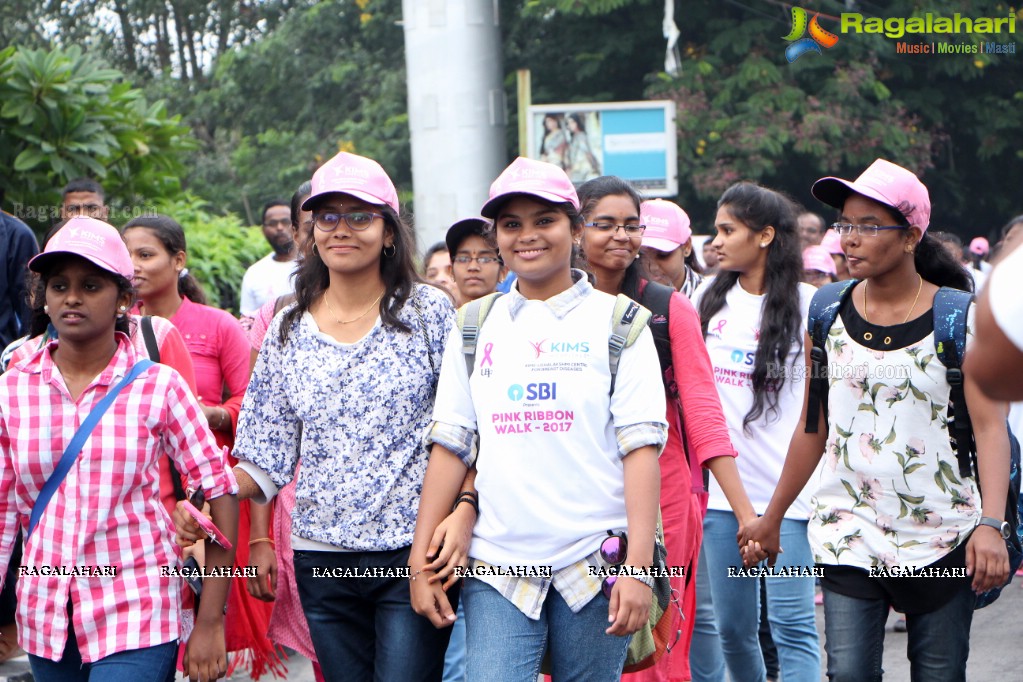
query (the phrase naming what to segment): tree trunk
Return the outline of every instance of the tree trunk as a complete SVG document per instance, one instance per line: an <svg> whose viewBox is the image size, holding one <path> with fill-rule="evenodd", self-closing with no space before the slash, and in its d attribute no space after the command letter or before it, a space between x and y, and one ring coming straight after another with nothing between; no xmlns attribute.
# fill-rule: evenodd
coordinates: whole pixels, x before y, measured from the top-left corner
<svg viewBox="0 0 1023 682"><path fill-rule="evenodd" d="M188 68L189 64L185 54L185 41L183 33L183 26L182 13L177 3L171 3L176 36L176 45L181 76L181 80L187 82L189 78Z"/></svg>
<svg viewBox="0 0 1023 682"><path fill-rule="evenodd" d="M122 32L126 62L130 70L134 73L138 73L138 63L136 57L136 41L135 34L127 8L122 0L116 0L115 5L115 10L119 18Z"/></svg>

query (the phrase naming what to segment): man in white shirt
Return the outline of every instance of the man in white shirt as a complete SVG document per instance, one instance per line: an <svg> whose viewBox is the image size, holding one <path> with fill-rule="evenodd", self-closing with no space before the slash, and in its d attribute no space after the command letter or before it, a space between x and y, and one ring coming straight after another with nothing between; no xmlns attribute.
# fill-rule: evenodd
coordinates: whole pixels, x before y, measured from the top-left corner
<svg viewBox="0 0 1023 682"><path fill-rule="evenodd" d="M979 296L976 318L976 336L964 359L964 372L972 376L985 394L996 400L1023 400L1023 303L1018 293L1023 285L1023 232L1015 239L1006 239L1001 258L990 275L989 282Z"/></svg>
<svg viewBox="0 0 1023 682"><path fill-rule="evenodd" d="M240 311L243 317L251 317L268 301L292 292L294 288L292 277L294 271L297 252L291 220L291 208L287 201L280 200L269 201L264 207L262 215L262 231L273 252L250 266L243 277L240 300Z"/></svg>

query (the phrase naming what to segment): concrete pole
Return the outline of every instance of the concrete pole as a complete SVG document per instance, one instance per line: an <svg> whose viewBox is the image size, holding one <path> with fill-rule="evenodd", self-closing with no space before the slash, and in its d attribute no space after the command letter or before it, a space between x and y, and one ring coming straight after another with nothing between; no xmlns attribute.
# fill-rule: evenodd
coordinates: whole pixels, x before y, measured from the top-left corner
<svg viewBox="0 0 1023 682"><path fill-rule="evenodd" d="M498 23L498 0L402 0L407 72L408 105L414 192L415 225L420 248L424 250L443 238L449 225L461 218L477 215L487 198L490 185L506 164L505 142L506 104L502 82L501 39Z"/></svg>

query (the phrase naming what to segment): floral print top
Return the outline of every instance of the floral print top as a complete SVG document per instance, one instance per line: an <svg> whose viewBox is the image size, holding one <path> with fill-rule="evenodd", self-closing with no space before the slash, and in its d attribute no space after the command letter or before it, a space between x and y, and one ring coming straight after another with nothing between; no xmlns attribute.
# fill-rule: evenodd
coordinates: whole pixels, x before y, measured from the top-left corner
<svg viewBox="0 0 1023 682"><path fill-rule="evenodd" d="M826 344L829 376L829 432L808 530L809 540L817 563L849 565L867 569L872 566L924 567L945 556L965 540L980 518L980 499L974 478L960 479L948 431L949 386L936 351L933 331L902 348L876 351L854 338L845 321L851 314L863 322L848 301L831 328ZM974 313L972 304L968 313L967 339L972 341Z"/></svg>
<svg viewBox="0 0 1023 682"><path fill-rule="evenodd" d="M419 283L398 316L412 331L407 333L378 322L363 339L346 345L319 331L309 312L294 321L288 341L282 345L277 332L286 308L275 317L266 336L244 400L233 454L240 460L254 464L280 488L291 482L300 456L302 464L297 484L292 530L294 536L354 551L389 551L411 545L427 458L417 444L430 421L444 346L454 321L454 311L446 295L433 287Z"/></svg>

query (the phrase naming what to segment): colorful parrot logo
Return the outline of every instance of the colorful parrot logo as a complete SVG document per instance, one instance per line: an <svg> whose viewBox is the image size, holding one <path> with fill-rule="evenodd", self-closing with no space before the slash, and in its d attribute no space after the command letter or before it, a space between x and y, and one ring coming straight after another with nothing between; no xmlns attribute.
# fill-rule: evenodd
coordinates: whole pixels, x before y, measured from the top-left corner
<svg viewBox="0 0 1023 682"><path fill-rule="evenodd" d="M791 43L785 50L786 59L790 64L807 52L815 52L822 55L821 47L831 49L838 41L838 36L822 28L819 24L819 14L815 14L808 23L806 10L799 7L792 7L792 25L790 33L782 39ZM803 37L808 28L809 36Z"/></svg>

